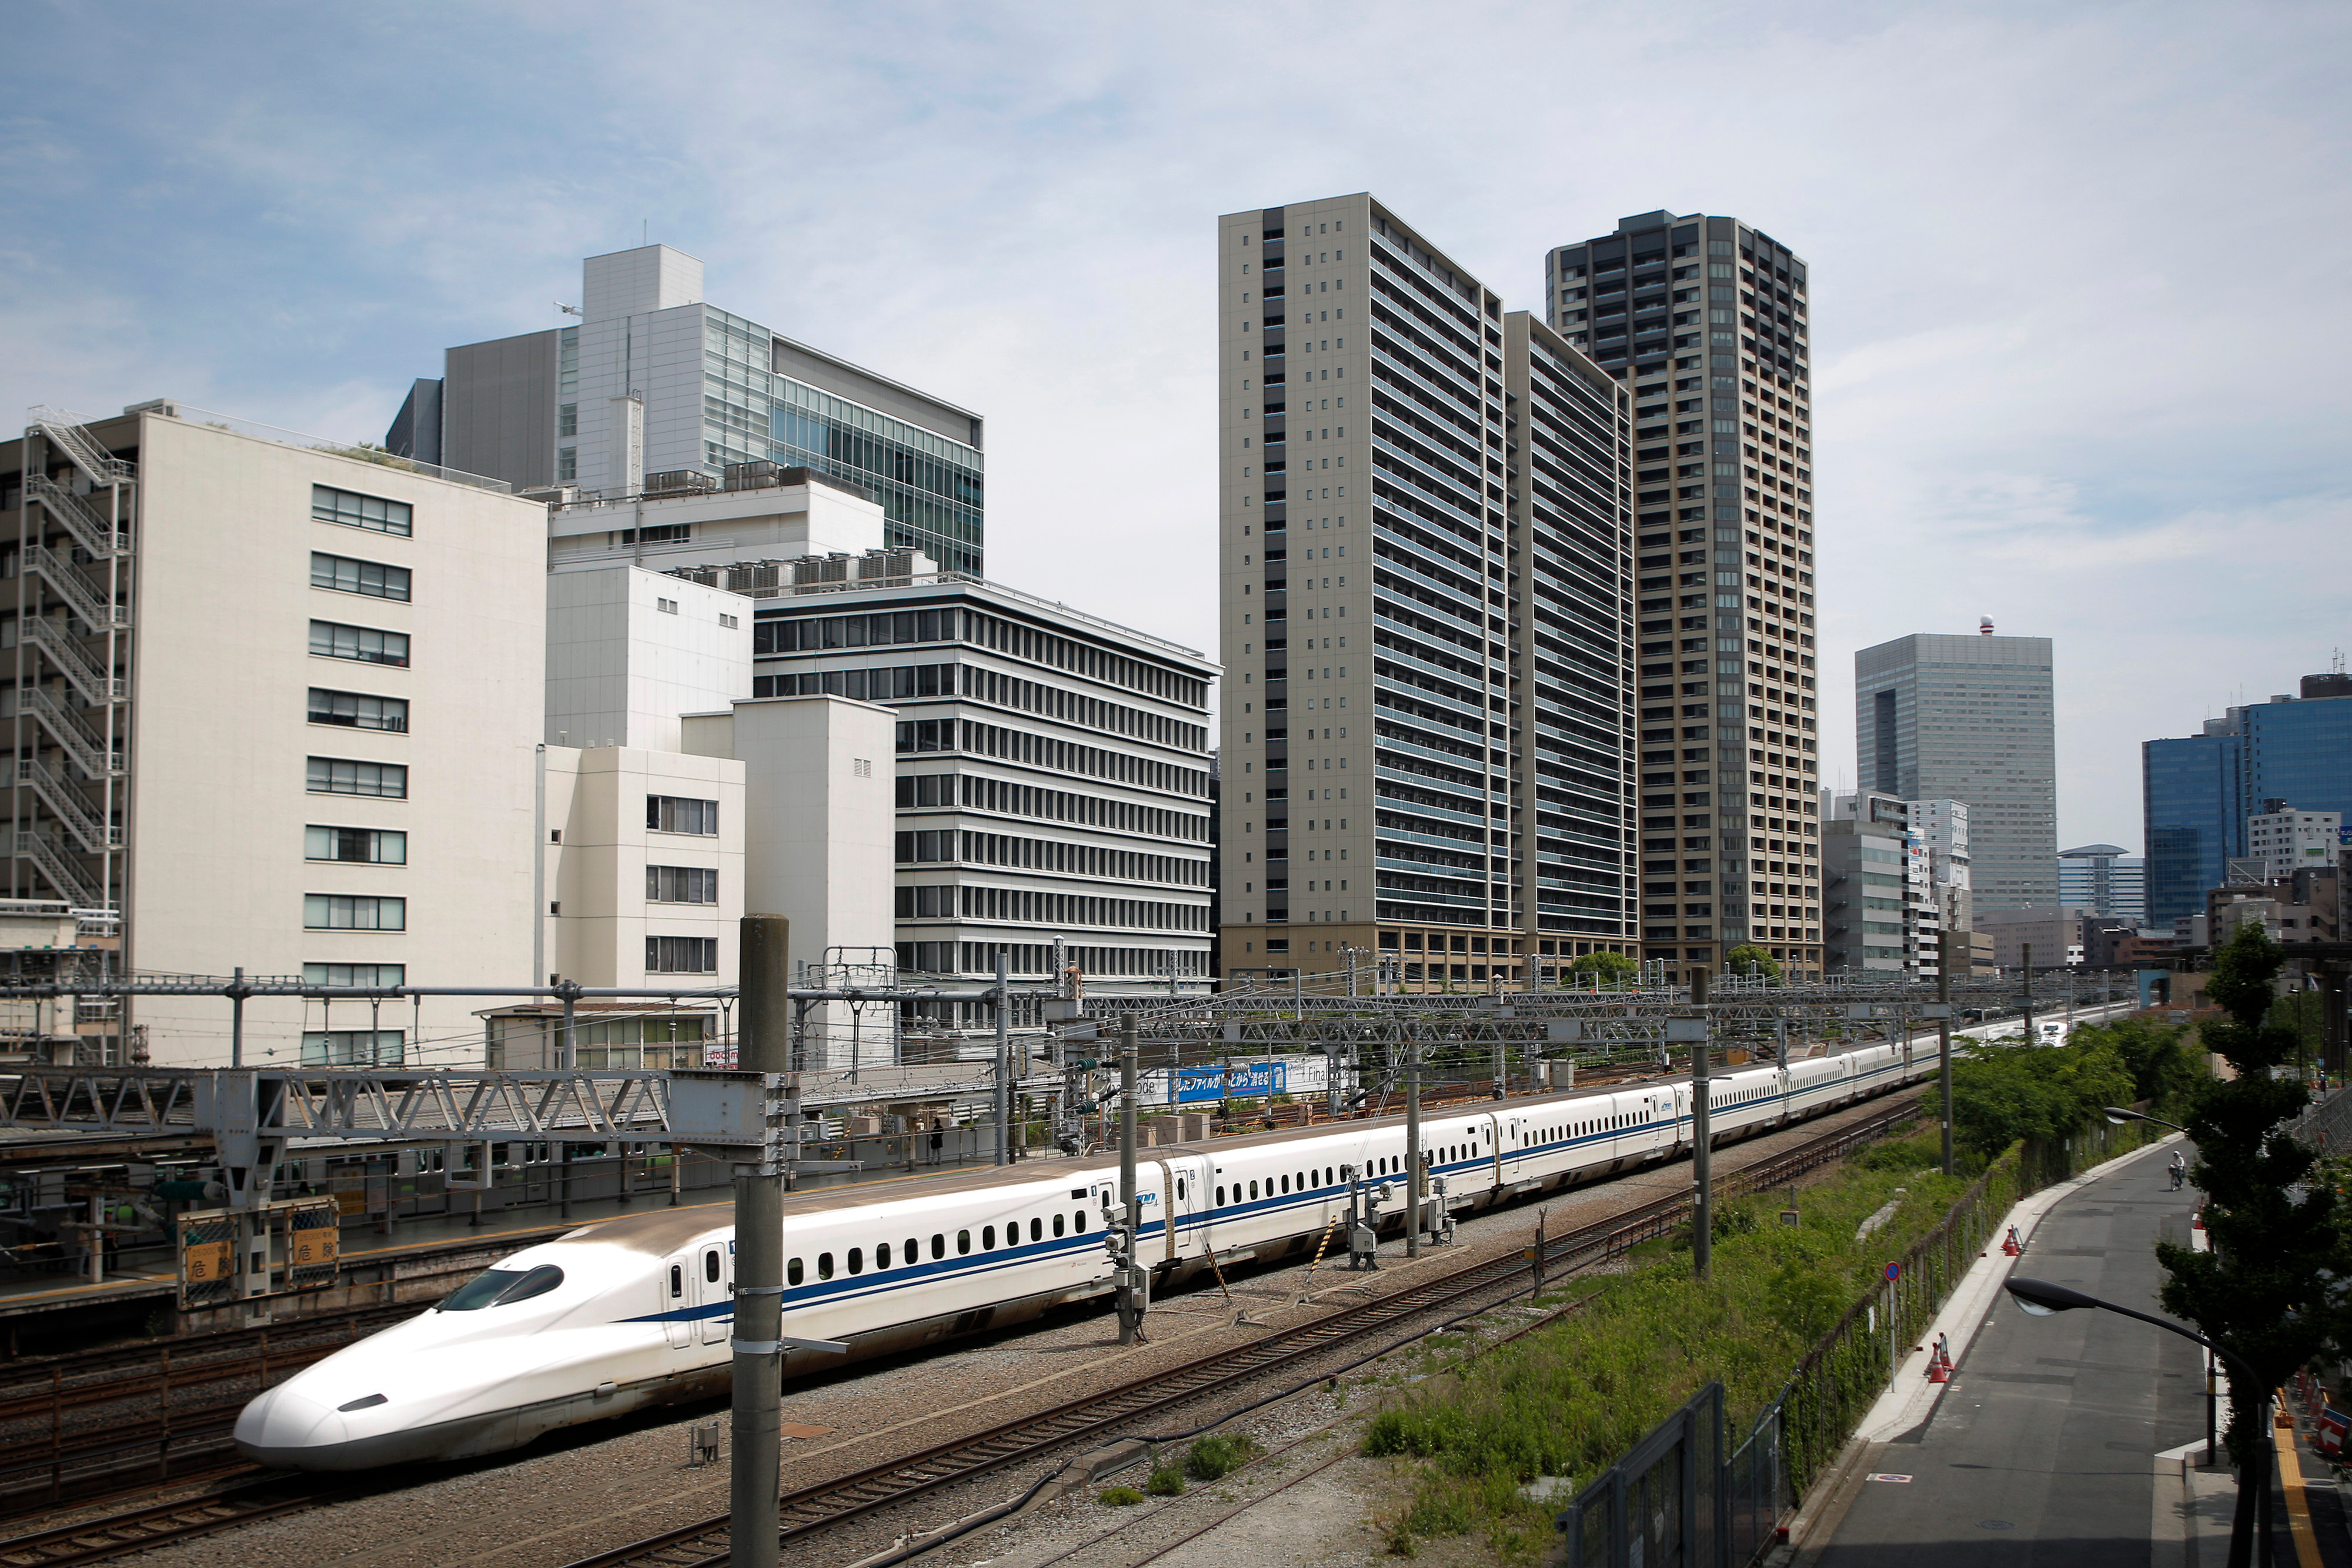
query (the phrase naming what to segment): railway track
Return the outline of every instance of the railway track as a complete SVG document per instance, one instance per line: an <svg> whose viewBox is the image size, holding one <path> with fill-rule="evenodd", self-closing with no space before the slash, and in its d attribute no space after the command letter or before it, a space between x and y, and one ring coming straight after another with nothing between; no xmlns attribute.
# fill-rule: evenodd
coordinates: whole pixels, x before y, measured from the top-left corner
<svg viewBox="0 0 2352 1568"><path fill-rule="evenodd" d="M1087 1439L1104 1439L1175 1407L1237 1387L1263 1387L1285 1370L1531 1278L1531 1260L1516 1252L1394 1291L1269 1336L1237 1352L1223 1352L835 1479L787 1492L782 1497L782 1542L791 1545L879 1511L1031 1460ZM243 1467L218 1471L215 1490L177 1502L148 1503L81 1522L0 1540L0 1568L58 1568L112 1560L180 1542L415 1484L415 1474L329 1483L312 1477L264 1479L268 1472ZM1542 1261L1548 1272L1563 1273L1606 1260L1668 1232L1688 1217L1690 1199L1676 1193L1547 1240ZM1843 1156L1918 1113L1914 1103L1883 1110L1721 1176L1717 1191L1725 1196L1779 1185ZM580 1560L567 1568L726 1568L728 1519L722 1514Z"/></svg>
<svg viewBox="0 0 2352 1568"><path fill-rule="evenodd" d="M1087 1438L1107 1440L1145 1419L1237 1385L1262 1388L1285 1369L1295 1371L1323 1354L1531 1277L1531 1260L1510 1254L1334 1312L1236 1350L1216 1352L1160 1373L841 1478L786 1492L781 1499L782 1541L786 1546L877 1511L1052 1452ZM1566 1272L1621 1255L1640 1243L1667 1234L1690 1214L1691 1198L1678 1193L1546 1241L1542 1261L1546 1271ZM1779 1185L1845 1155L1918 1114L1916 1103L1889 1108L1727 1175L1718 1187L1724 1197ZM722 1514L576 1561L566 1568L724 1568L729 1559L728 1517Z"/></svg>
<svg viewBox="0 0 2352 1568"><path fill-rule="evenodd" d="M236 1414L255 1393L386 1324L414 1314L419 1308L411 1304L367 1308L164 1344L113 1347L0 1369L0 1519L121 1497L130 1490L261 1474L257 1466L221 1462Z"/></svg>

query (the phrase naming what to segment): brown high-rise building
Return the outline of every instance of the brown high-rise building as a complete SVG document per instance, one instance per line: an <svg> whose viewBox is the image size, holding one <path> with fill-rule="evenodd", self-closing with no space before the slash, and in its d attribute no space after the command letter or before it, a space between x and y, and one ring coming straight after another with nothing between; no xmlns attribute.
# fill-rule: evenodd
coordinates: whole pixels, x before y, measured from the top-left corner
<svg viewBox="0 0 2352 1568"><path fill-rule="evenodd" d="M1616 378L1630 393L1637 685L1639 933L1646 957L1712 965L1741 943L1766 947L1792 973L1819 972L1822 949L1812 436L1810 400L1808 266L1786 247L1737 218L1660 211L1622 219L1613 233L1553 249L1546 263L1547 318L1559 333Z"/></svg>

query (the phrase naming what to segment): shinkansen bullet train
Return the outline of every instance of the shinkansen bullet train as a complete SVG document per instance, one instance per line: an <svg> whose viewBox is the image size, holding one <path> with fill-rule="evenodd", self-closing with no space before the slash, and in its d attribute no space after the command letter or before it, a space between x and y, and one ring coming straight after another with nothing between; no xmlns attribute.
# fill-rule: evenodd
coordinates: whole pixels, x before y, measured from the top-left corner
<svg viewBox="0 0 2352 1568"><path fill-rule="evenodd" d="M721 1209L680 1209L612 1220L515 1253L422 1314L341 1350L250 1402L234 1428L239 1451L267 1467L352 1471L420 1459L459 1459L516 1448L556 1428L725 1393L730 1384L733 1236ZM899 1352L1012 1322L1113 1290L1103 1228L1118 1191L1116 1156L1098 1155L901 1182L831 1187L785 1197L785 1335L846 1343L850 1358ZM1350 1166L1372 1183L1404 1175L1403 1118L1387 1116L1140 1152L1138 1173L1138 1254L1162 1284L1240 1255L1268 1261L1315 1244L1347 1209ZM1663 1080L1434 1113L1423 1119L1424 1159L1457 1212L1669 1160L1689 1149L1690 1085ZM1937 1059L1931 1038L1904 1050L1883 1044L1818 1058L1739 1068L1710 1079L1712 1143L1731 1141L1931 1075ZM788 1351L784 1375L840 1364L831 1353Z"/></svg>

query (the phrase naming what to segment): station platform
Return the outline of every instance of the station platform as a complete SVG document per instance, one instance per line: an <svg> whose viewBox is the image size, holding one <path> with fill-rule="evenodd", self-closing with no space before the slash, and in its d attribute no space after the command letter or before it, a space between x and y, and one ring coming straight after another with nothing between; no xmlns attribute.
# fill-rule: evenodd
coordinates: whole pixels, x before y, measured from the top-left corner
<svg viewBox="0 0 2352 1568"><path fill-rule="evenodd" d="M1904 1568L1989 1562L2099 1568L2218 1568L2226 1555L2234 1473L2203 1465L2206 1422L2202 1352L2188 1340L2115 1314L2087 1310L2037 1319L2023 1312L1998 1286L2011 1272L2046 1279L2159 1316L2157 1240L2187 1241L2198 1193L2168 1186L2169 1140L2119 1160L2048 1205L2015 1260L1990 1254L1987 1282L1968 1281L1955 1296L1972 1330L1950 1382L1930 1401L1899 1382L1886 1404L1899 1418L1863 1427L1863 1444L1795 1561L1799 1568ZM2352 1568L2352 1554L2330 1488L2310 1497L2327 1515L2305 1544L2329 1533L2327 1552L2298 1568ZM2279 1563L2299 1563L2280 1508L2276 1542Z"/></svg>

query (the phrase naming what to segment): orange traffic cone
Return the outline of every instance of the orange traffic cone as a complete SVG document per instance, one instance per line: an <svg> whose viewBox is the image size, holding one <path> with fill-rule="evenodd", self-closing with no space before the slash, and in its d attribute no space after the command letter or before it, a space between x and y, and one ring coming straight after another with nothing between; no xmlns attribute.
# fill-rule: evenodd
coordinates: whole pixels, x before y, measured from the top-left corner
<svg viewBox="0 0 2352 1568"><path fill-rule="evenodd" d="M2014 1256L2021 1255L2022 1246L2015 1227L2011 1225L2002 1244L2002 1250L2006 1255Z"/></svg>
<svg viewBox="0 0 2352 1568"><path fill-rule="evenodd" d="M1927 1369L1927 1380L1935 1384L1948 1384L1953 1370L1948 1354L1947 1338L1939 1336L1935 1352Z"/></svg>

